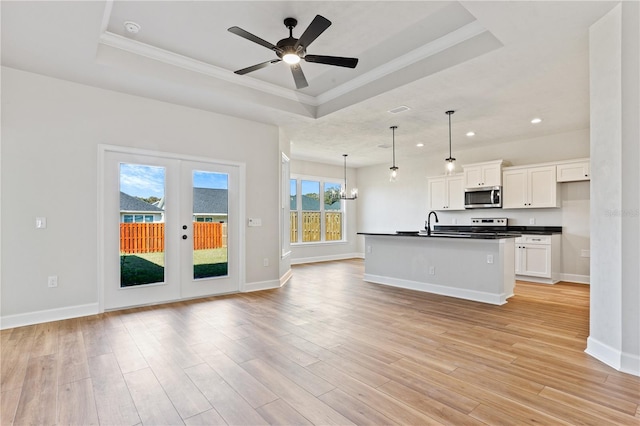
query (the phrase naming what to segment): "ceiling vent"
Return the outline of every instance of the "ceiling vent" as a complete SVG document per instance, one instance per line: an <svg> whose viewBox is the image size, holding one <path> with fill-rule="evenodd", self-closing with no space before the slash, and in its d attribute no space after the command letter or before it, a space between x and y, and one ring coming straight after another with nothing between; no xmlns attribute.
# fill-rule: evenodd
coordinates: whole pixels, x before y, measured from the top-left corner
<svg viewBox="0 0 640 426"><path fill-rule="evenodd" d="M406 106L403 105L392 109L387 112L394 114L395 114L403 112L410 110L410 108Z"/></svg>

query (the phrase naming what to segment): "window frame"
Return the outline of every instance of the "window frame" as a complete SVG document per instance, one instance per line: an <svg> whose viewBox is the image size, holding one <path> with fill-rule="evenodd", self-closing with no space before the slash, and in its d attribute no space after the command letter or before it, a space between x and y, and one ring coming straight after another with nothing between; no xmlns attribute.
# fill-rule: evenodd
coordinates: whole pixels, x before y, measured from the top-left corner
<svg viewBox="0 0 640 426"><path fill-rule="evenodd" d="M291 174L289 178L289 187L292 180L296 180L296 210L289 209L298 213L297 217L298 241L289 243L292 246L329 245L334 244L344 244L348 242L346 237L347 233L347 204L344 200L340 200L340 210L325 210L324 196L325 184L337 184L341 189L343 184L340 178L332 177L325 177L297 174ZM316 241L302 242L302 236L302 181L309 181L318 182L320 190L320 198L323 202L320 202L320 231L321 237L320 241ZM341 240L325 240L326 235L326 225L325 221L326 217L325 212L338 212L342 213Z"/></svg>

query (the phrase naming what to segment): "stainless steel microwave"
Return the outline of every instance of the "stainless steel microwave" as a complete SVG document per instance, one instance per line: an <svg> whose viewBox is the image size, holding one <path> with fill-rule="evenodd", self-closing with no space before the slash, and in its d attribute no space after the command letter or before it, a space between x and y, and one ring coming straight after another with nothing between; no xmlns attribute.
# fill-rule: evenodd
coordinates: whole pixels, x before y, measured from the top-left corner
<svg viewBox="0 0 640 426"><path fill-rule="evenodd" d="M489 187L471 188L465 189L465 209L488 208L502 208L502 198L501 194L502 188L501 186Z"/></svg>

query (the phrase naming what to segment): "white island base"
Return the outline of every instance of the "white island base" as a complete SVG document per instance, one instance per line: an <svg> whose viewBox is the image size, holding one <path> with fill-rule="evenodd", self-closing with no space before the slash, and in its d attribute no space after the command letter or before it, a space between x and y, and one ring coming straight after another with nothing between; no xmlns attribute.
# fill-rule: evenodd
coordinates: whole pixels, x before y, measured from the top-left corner
<svg viewBox="0 0 640 426"><path fill-rule="evenodd" d="M365 281L498 305L505 304L507 299L513 295L515 283L514 259L515 253L513 238L488 239L409 236L400 236L392 234L365 234Z"/></svg>

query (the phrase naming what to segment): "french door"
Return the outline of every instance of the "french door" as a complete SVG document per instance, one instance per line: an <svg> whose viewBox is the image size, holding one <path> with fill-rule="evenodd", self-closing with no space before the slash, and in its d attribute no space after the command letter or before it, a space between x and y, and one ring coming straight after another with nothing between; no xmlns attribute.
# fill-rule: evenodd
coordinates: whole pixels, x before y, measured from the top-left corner
<svg viewBox="0 0 640 426"><path fill-rule="evenodd" d="M105 310L234 292L240 289L240 185L240 166L159 155L138 151L122 151L106 148L103 153L102 209L102 305Z"/></svg>

